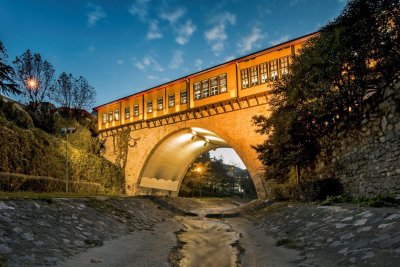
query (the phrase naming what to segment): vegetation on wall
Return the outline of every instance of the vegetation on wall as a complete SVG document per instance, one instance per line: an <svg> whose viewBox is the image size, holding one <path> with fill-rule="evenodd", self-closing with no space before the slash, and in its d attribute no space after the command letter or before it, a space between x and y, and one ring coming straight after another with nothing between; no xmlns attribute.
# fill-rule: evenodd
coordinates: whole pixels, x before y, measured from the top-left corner
<svg viewBox="0 0 400 267"><path fill-rule="evenodd" d="M35 126L31 116L28 111L18 104L11 102L5 102L0 99L0 153L1 157L0 166L0 172L7 173L13 173L37 176L44 176L65 180L65 166L66 138L58 133L51 133L46 131ZM121 169L112 163L99 156L102 149L102 144L94 134L90 130L94 122L88 119L77 118L72 116L66 117L61 116L62 112L58 112L50 113L46 116L55 116L53 128L58 130L62 127L77 127L77 132L69 136L69 155L68 160L69 164L70 178L73 181L91 182L103 185L107 191L122 192L124 189L124 177Z"/></svg>
<svg viewBox="0 0 400 267"><path fill-rule="evenodd" d="M319 139L333 131L340 124L342 126L358 124L363 118L364 105L367 99L373 97L377 103L384 98L383 89L390 84L399 70L400 54L400 5L398 1L380 0L354 0L349 2L339 17L321 29L319 36L310 40L298 56L294 57L291 65L289 74L276 82L270 94L269 104L273 113L268 117L262 115L253 117L253 122L258 128L259 133L268 136L265 142L255 147L260 159L266 167L266 179L274 179L283 182L294 176L299 181L302 177L301 171L312 165L320 150Z"/></svg>
<svg viewBox="0 0 400 267"><path fill-rule="evenodd" d="M115 162L123 171L125 174L125 171L127 163L129 148L133 148L136 147L137 143L140 139L141 138L132 138L131 135L131 129L127 128L116 131L112 136L114 154L116 155Z"/></svg>

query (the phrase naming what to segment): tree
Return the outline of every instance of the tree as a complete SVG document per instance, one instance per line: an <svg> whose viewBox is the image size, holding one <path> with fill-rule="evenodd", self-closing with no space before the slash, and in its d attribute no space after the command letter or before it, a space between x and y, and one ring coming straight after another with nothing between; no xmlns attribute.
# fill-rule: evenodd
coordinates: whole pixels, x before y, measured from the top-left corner
<svg viewBox="0 0 400 267"><path fill-rule="evenodd" d="M84 77L74 78L72 74L68 74L63 71L51 89L51 99L55 101L59 105L66 108L71 109L89 109L94 105L95 98L96 93L94 89Z"/></svg>
<svg viewBox="0 0 400 267"><path fill-rule="evenodd" d="M275 83L270 95L269 103L272 112L270 116L254 116L253 121L258 128L258 133L269 136L265 142L255 147L260 159L266 167L266 178L277 178L285 181L294 169L297 177L301 177L301 170L313 163L319 151L319 139L338 128L339 124L344 126L357 124L361 122L365 103L368 98L373 97L377 103L384 98L383 89L391 83L399 70L398 63L400 59L400 30L399 26L400 8L398 1L384 0L354 0L349 2L339 17L321 29L319 36L312 38L299 55L293 58L289 74Z"/></svg>
<svg viewBox="0 0 400 267"><path fill-rule="evenodd" d="M14 69L10 66L6 64L7 59L8 57L6 53L6 50L2 42L0 40L0 92L6 94L12 93L13 94L20 94L22 93L18 88L17 84L15 82L12 77L14 74Z"/></svg>
<svg viewBox="0 0 400 267"><path fill-rule="evenodd" d="M94 105L96 94L94 87L89 84L89 83L84 77L80 76L79 78L74 81L73 100L73 104L72 108L77 109L90 109Z"/></svg>
<svg viewBox="0 0 400 267"><path fill-rule="evenodd" d="M15 78L18 83L20 87L24 89L24 93L26 97L26 100L31 102L36 105L44 100L48 96L50 87L51 87L54 81L54 69L51 63L50 64L47 60L43 60L40 54L36 53L32 54L32 53L29 49L14 60L15 72Z"/></svg>

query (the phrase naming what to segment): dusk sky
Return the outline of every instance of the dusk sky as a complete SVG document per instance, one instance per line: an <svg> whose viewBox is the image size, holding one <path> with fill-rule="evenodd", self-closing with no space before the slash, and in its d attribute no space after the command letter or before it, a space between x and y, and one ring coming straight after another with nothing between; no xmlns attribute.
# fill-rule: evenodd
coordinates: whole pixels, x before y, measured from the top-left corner
<svg viewBox="0 0 400 267"><path fill-rule="evenodd" d="M346 4L345 0L235 0L228 1L192 0L123 0L119 1L93 0L89 1L75 0L0 0L0 39L4 44L8 52L10 62L28 48L39 53L54 65L57 76L63 71L87 78L97 91L97 105L114 100L223 62L315 31L337 16Z"/></svg>

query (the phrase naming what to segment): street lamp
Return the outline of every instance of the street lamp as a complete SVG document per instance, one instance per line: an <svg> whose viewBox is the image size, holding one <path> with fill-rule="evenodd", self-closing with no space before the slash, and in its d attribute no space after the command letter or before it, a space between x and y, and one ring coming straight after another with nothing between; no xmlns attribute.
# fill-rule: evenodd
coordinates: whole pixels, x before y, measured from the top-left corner
<svg viewBox="0 0 400 267"><path fill-rule="evenodd" d="M37 89L38 85L38 80L36 78L32 77L31 76L28 80L27 78L26 85L29 89Z"/></svg>
<svg viewBox="0 0 400 267"><path fill-rule="evenodd" d="M76 128L71 127L69 128L61 128L60 132L63 136L64 133L66 136L66 162L65 160L66 168L66 193L68 193L69 189L69 184L68 167L68 135L76 132Z"/></svg>

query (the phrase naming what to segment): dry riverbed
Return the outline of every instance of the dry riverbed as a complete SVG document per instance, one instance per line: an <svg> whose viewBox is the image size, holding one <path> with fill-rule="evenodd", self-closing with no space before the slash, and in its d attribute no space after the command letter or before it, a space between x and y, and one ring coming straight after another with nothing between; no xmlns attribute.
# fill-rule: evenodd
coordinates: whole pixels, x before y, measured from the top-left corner
<svg viewBox="0 0 400 267"><path fill-rule="evenodd" d="M244 204L228 199L138 198L85 198L79 199L8 200L0 201L0 266L183 266L320 266L400 266L400 210L395 208L362 208L354 206L326 207L308 204L274 203L257 200Z"/></svg>

